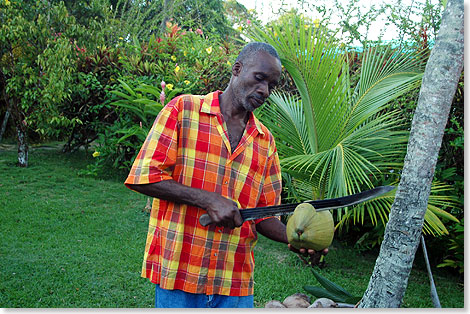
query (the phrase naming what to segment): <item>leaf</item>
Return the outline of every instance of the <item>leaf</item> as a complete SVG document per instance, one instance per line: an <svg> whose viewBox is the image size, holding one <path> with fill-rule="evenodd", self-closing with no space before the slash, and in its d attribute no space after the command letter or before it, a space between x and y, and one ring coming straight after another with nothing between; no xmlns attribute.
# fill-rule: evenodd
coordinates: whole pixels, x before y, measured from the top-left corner
<svg viewBox="0 0 470 314"><path fill-rule="evenodd" d="M176 88L174 89L168 94L166 98L168 103L171 99L172 99L178 94L182 92L182 89L180 88Z"/></svg>
<svg viewBox="0 0 470 314"><path fill-rule="evenodd" d="M134 104L123 101L117 101L110 104L120 107L125 108L129 110L133 113L143 122L147 121L146 120L146 118L144 114L142 109L138 106L134 105Z"/></svg>
<svg viewBox="0 0 470 314"><path fill-rule="evenodd" d="M135 97L136 97L136 93L134 91L127 83L120 79L117 80L121 83L121 86L131 95Z"/></svg>
<svg viewBox="0 0 470 314"><path fill-rule="evenodd" d="M312 268L311 270L315 277L322 286L327 290L333 294L343 298L348 297L353 297L350 293L340 286L322 276L318 273Z"/></svg>
<svg viewBox="0 0 470 314"><path fill-rule="evenodd" d="M305 291L306 291L311 294L317 298L327 298L332 300L336 302L346 303L346 298L337 295L320 287L307 285L303 287Z"/></svg>
<svg viewBox="0 0 470 314"><path fill-rule="evenodd" d="M110 92L122 98L124 98L131 101L135 98L133 97L132 97L119 91L114 90Z"/></svg>
<svg viewBox="0 0 470 314"><path fill-rule="evenodd" d="M154 100L149 99L145 98L141 98L139 99L135 99L131 102L135 103L147 105L153 105L162 107L160 103Z"/></svg>
<svg viewBox="0 0 470 314"><path fill-rule="evenodd" d="M449 213L431 204L428 204L428 210L432 211L435 215L442 217L455 222L458 223L459 223L459 221L456 217Z"/></svg>
<svg viewBox="0 0 470 314"><path fill-rule="evenodd" d="M362 297L349 297L351 298L346 298L344 303L353 304L357 304L360 300L361 302Z"/></svg>
<svg viewBox="0 0 470 314"><path fill-rule="evenodd" d="M134 90L147 93L154 95L158 100L161 92L160 89L154 86L143 84L142 84Z"/></svg>

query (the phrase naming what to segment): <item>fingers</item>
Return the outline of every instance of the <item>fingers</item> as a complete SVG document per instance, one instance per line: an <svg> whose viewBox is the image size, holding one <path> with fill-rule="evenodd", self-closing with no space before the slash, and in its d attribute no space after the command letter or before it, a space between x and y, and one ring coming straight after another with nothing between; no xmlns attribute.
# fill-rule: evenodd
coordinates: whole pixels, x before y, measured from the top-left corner
<svg viewBox="0 0 470 314"><path fill-rule="evenodd" d="M299 249L294 248L291 244L288 244L289 251L290 250L294 252L299 253L306 256L308 255L312 256L313 255L319 254L317 255L326 255L328 252L328 248L323 249L322 251L318 251L318 252L312 249L301 248Z"/></svg>
<svg viewBox="0 0 470 314"><path fill-rule="evenodd" d="M320 265L324 255L328 254L328 248L326 248L320 251L316 251L312 249L301 248L299 249L294 248L291 244L288 244L288 249L298 254L298 256L305 264L313 266L314 265Z"/></svg>
<svg viewBox="0 0 470 314"><path fill-rule="evenodd" d="M232 207L227 209L226 211L221 211L213 212L213 217L211 217L212 220L217 226L222 227L226 227L232 229L239 227L244 223L237 205L235 202L232 202Z"/></svg>
<svg viewBox="0 0 470 314"><path fill-rule="evenodd" d="M235 227L239 227L243 224L243 220L239 211L238 208L237 208L234 219Z"/></svg>

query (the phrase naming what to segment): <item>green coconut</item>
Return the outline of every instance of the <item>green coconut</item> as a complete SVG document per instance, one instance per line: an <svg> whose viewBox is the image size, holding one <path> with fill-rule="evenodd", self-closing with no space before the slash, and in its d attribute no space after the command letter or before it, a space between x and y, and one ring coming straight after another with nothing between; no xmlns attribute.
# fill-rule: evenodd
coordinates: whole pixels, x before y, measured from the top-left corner
<svg viewBox="0 0 470 314"><path fill-rule="evenodd" d="M328 210L317 212L311 204L307 203L303 203L297 206L293 214L287 222L287 237L290 244L297 249L303 248L310 249L317 251L323 250L331 245L334 235L334 224L332 215Z"/></svg>

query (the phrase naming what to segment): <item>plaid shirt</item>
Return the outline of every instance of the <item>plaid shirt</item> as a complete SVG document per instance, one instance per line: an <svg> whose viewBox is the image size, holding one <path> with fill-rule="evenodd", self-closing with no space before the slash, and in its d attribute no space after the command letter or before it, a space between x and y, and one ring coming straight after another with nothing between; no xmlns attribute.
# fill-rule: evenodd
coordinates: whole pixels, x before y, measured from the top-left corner
<svg viewBox="0 0 470 314"><path fill-rule="evenodd" d="M244 133L237 148L232 154L225 124L219 106L219 94L222 92L218 91L204 96L183 95L171 100L158 115L133 165L125 184L145 184L171 179L187 186L218 193L225 197L239 202L241 209L280 204L281 176L278 156L272 134L251 113ZM255 224L262 220L247 221L240 227L232 230L211 225L204 227L198 223L199 217L207 211L197 207L169 202L155 198L153 202L143 263L142 276L165 289L177 289L192 293L216 294L236 296L244 296L253 294L253 274L254 266L253 249L257 239Z"/></svg>

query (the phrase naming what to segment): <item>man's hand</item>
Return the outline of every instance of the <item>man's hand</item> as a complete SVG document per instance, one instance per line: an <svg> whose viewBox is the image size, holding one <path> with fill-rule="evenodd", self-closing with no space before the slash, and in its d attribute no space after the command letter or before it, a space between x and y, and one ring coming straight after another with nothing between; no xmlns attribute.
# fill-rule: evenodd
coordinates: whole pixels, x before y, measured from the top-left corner
<svg viewBox="0 0 470 314"><path fill-rule="evenodd" d="M238 208L237 203L220 195L215 193L211 193L211 197L207 201L207 205L205 208L213 223L214 224L220 227L227 227L233 229L239 227L243 224L243 220L241 216Z"/></svg>
<svg viewBox="0 0 470 314"><path fill-rule="evenodd" d="M328 248L323 249L325 250L320 251L316 251L312 249L310 249L300 248L299 250L295 248L290 244L288 244L288 249L298 254L304 262L309 263L313 265L318 265L320 262L321 257L327 254L328 252Z"/></svg>

